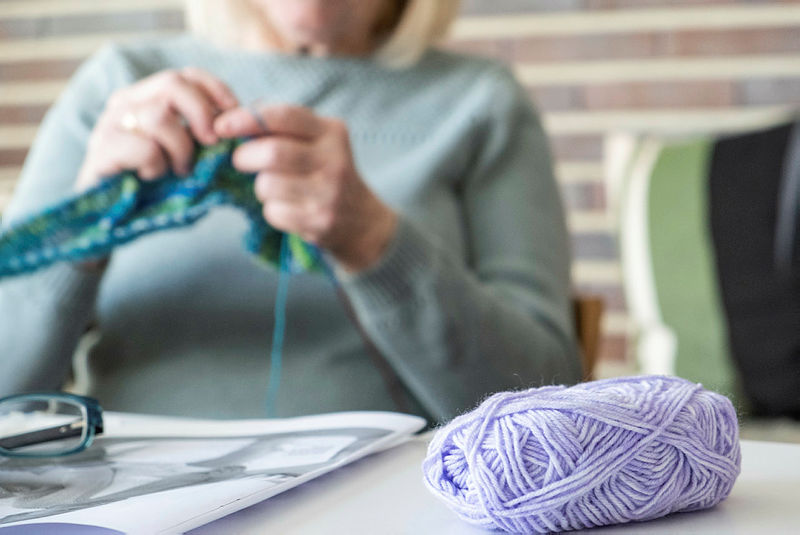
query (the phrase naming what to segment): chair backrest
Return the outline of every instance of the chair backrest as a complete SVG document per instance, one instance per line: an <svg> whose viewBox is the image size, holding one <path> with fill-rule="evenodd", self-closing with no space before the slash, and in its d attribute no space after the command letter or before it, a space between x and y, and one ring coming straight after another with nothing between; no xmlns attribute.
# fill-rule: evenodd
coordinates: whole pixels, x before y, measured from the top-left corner
<svg viewBox="0 0 800 535"><path fill-rule="evenodd" d="M800 264L796 252L800 247L800 122L795 118L761 130L689 140L624 139L606 144L607 149L620 146L624 155L610 155L607 169L615 172L609 188L619 196L616 206L625 292L637 336L636 349L641 372L676 374L732 396L737 407L749 415L800 417Z"/></svg>
<svg viewBox="0 0 800 535"><path fill-rule="evenodd" d="M616 216L625 294L634 330L636 359L641 373L677 375L699 382L712 389L729 394L737 392L737 379L730 357L710 239L706 176L711 142L705 139L675 141L635 138L618 144L628 153L623 157L611 155L617 175L610 177L611 187L617 194Z"/></svg>

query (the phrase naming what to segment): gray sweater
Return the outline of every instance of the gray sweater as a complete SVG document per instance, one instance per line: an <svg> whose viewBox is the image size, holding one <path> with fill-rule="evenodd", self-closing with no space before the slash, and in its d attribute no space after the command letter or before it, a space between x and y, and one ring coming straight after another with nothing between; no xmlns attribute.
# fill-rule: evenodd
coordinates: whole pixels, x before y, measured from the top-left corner
<svg viewBox="0 0 800 535"><path fill-rule="evenodd" d="M276 408L279 416L346 410L407 410L440 422L472 407L490 392L578 380L580 369L571 321L568 240L545 135L532 105L507 69L491 61L431 50L415 67L392 71L368 59L321 59L218 49L188 36L159 41L106 47L85 63L45 118L25 164L15 195L2 220L5 226L70 194L91 130L112 91L163 69L197 65L227 82L242 102L299 103L347 122L358 169L369 186L401 216L398 231L383 258L372 268L353 276L339 275L339 291L352 304L350 315L333 283L322 275L306 274L291 278L281 385ZM117 249L102 276L63 263L33 275L0 282L0 395L60 387L71 369L72 356L87 325L94 324L100 333L77 366L90 379L89 390L107 409L211 417L263 417L277 275L256 264L241 246L247 223L239 211L220 207L191 228L154 234ZM376 350L368 350L364 334Z"/></svg>

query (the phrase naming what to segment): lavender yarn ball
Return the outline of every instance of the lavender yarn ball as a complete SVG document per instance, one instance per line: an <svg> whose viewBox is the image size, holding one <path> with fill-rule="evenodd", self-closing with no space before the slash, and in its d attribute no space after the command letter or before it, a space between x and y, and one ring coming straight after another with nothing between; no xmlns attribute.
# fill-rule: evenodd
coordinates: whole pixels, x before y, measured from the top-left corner
<svg viewBox="0 0 800 535"><path fill-rule="evenodd" d="M699 510L714 506L728 496L741 467L737 417L732 403L725 397L681 378L661 376L641 376L595 381L571 387L553 386L494 394L473 411L460 416L435 433L423 465L425 485L463 519L477 526L514 533L548 533L652 519L675 512Z"/></svg>

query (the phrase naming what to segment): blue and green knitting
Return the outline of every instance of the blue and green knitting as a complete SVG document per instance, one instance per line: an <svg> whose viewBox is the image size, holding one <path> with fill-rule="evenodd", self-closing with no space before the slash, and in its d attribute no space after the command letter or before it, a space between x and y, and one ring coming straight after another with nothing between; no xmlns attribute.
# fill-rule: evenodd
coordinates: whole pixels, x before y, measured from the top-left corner
<svg viewBox="0 0 800 535"><path fill-rule="evenodd" d="M108 179L91 189L18 223L0 235L0 277L29 273L61 261L79 262L105 257L116 247L149 233L191 225L219 205L233 205L244 211L250 222L250 228L245 238L245 247L255 254L256 258L271 266L279 267L284 233L273 228L263 219L261 206L253 192L254 175L237 171L232 165L231 154L241 140L226 140L212 146L199 147L195 167L187 178L170 173L154 181L141 181L134 172L123 172ZM294 235L286 235L289 254L288 269L293 272L322 269L323 261L319 250Z"/></svg>

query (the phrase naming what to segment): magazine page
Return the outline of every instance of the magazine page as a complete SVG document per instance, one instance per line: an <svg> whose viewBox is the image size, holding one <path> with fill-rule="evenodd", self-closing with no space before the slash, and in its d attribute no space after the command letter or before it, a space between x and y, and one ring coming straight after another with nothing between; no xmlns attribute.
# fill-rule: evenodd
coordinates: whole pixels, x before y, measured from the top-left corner
<svg viewBox="0 0 800 535"><path fill-rule="evenodd" d="M67 457L48 459L0 458L0 534L25 533L69 533L70 525L106 528L96 533L181 533L242 509L367 455L400 444L426 424L422 418L395 413L373 412L338 413L287 419L261 420L202 420L106 412L104 416L105 430L86 451Z"/></svg>

